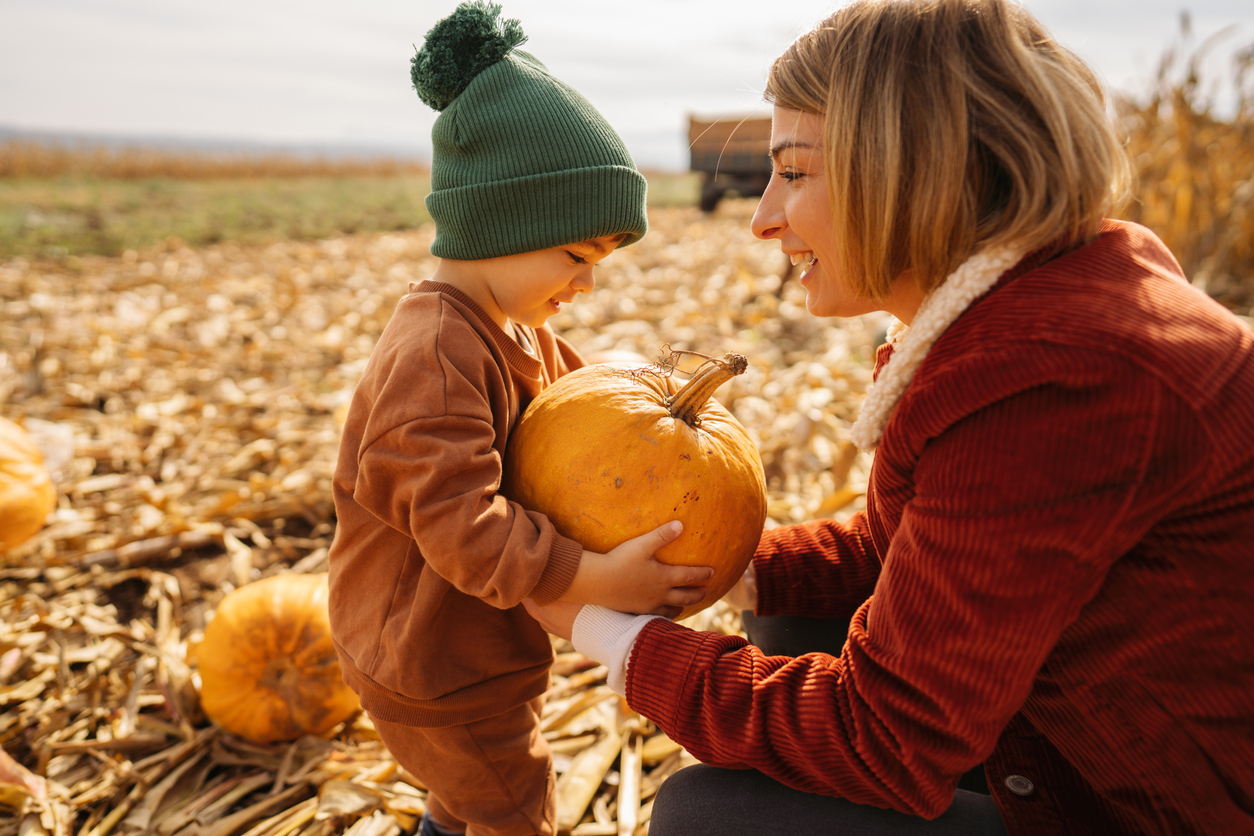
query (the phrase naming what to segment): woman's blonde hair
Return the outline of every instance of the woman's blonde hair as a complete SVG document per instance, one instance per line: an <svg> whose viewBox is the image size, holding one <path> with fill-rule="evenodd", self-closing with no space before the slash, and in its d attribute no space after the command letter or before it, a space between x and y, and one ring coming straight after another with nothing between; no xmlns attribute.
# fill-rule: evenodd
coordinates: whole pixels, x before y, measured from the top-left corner
<svg viewBox="0 0 1254 836"><path fill-rule="evenodd" d="M1129 166L1106 109L1106 99L1098 80L1084 63L1057 43L1027 11L1005 0L859 0L836 12L793 44L772 64L765 97L777 106L818 115L823 119L824 159L842 272L860 294L883 299L895 278L909 270L924 291L932 289L975 251L1011 242L1031 249L1060 238L1073 245L1095 237L1101 219L1124 199L1129 183Z"/></svg>

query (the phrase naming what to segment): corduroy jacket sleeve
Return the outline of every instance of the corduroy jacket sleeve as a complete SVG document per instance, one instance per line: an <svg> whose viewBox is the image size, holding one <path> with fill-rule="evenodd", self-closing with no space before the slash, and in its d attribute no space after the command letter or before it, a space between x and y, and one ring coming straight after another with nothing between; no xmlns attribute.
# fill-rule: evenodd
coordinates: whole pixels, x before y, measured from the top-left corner
<svg viewBox="0 0 1254 836"><path fill-rule="evenodd" d="M873 590L881 568L881 562L872 540L864 513L858 512L846 523L824 520L780 527L764 532L754 556L754 565L758 590L756 614L762 616L804 616L824 618L847 617L850 611L869 597Z"/></svg>
<svg viewBox="0 0 1254 836"><path fill-rule="evenodd" d="M629 703L705 763L732 768L754 768L799 789L932 818L948 808L958 776L990 754L1000 731L1024 702L1047 655L1086 602L1097 594L1113 563L1136 542L1204 464L1205 439L1192 412L1155 378L1119 361L1088 359L1086 380L1074 385L1041 385L981 406L944 427L919 450L913 469L914 497L905 503L874 594L856 613L841 656L766 657L739 638L695 632L661 619L645 626L634 645L628 670L627 695Z"/></svg>

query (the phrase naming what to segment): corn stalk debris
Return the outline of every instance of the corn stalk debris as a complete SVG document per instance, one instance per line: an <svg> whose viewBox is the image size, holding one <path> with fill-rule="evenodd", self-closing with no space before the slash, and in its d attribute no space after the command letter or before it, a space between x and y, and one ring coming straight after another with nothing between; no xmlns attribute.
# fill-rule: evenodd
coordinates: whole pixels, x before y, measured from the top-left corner
<svg viewBox="0 0 1254 836"><path fill-rule="evenodd" d="M408 284L432 273L430 226L412 231L243 247L227 243L193 250L176 242L117 258L85 257L76 267L15 259L0 265L0 414L22 424L40 445L60 496L42 532L0 558L0 836L392 836L413 830L424 809L425 788L384 749L367 715L354 717L325 737L256 745L217 729L200 712L194 650L218 602L233 589L279 572L324 572L335 525L330 489L343 413L374 343ZM733 351L750 357L750 368L716 393L748 429L761 451L769 485L769 525L852 512L860 506L868 462L850 443L847 430L869 382L872 351L888 324L882 316L834 322L813 317L775 244L755 240L747 230L753 202L730 200L711 216L689 208L654 209L649 237L603 262L596 289L552 318L551 324L592 359L662 356L665 347L717 356ZM658 785L692 758L608 689L604 670L556 640L557 657L541 728L555 755L560 830L578 835L644 833ZM722 603L691 618L696 628L739 633L740 615Z"/></svg>

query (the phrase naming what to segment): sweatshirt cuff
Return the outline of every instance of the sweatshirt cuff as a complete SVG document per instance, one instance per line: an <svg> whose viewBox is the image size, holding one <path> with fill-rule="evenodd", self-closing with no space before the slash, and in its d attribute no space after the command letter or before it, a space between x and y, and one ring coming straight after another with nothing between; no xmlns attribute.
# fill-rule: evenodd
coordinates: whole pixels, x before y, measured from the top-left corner
<svg viewBox="0 0 1254 836"><path fill-rule="evenodd" d="M625 697L627 667L633 645L640 631L651 621L662 617L654 615L635 615L623 613L596 605L584 605L573 623L571 641L576 650L589 658L606 665L608 672L607 681L610 688Z"/></svg>
<svg viewBox="0 0 1254 836"><path fill-rule="evenodd" d="M566 592L574 578L584 549L579 542L555 533L548 561L543 572L529 596L538 604L543 606L553 602Z"/></svg>

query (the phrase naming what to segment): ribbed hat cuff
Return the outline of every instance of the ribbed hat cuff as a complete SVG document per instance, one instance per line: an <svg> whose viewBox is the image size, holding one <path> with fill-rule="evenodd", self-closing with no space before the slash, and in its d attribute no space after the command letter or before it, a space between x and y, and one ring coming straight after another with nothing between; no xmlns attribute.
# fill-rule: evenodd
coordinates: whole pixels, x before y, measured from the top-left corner
<svg viewBox="0 0 1254 836"><path fill-rule="evenodd" d="M647 217L644 212L647 181L636 169L624 166L597 166L433 191L425 198L428 211L436 225L436 236L430 252L437 257L461 260L478 260L534 251L621 233L629 233L623 245L637 242L647 231Z"/></svg>

